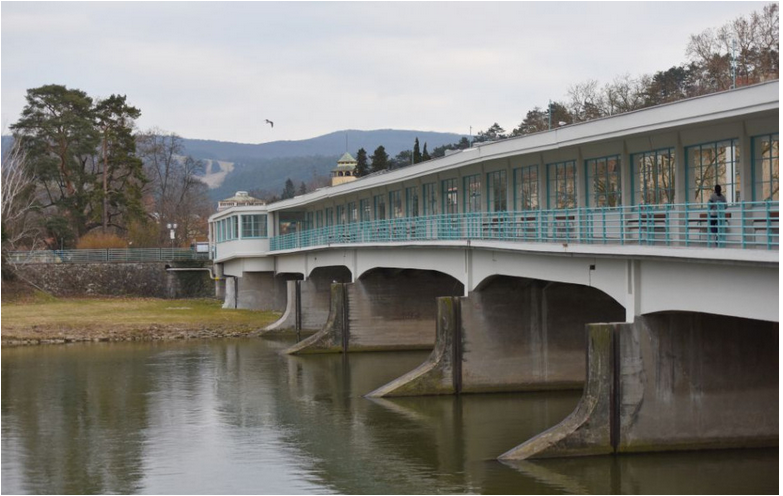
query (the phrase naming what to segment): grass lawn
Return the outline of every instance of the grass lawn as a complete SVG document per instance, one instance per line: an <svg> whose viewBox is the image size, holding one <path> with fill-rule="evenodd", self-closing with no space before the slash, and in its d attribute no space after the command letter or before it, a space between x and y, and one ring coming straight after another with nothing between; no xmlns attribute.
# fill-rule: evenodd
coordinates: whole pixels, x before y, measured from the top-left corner
<svg viewBox="0 0 783 496"><path fill-rule="evenodd" d="M220 301L207 299L168 300L145 298L55 298L39 294L34 297L21 301L2 303L2 318L1 331L3 343L12 340L60 340L73 341L94 340L163 339L172 334L176 337L213 337L248 334L259 330L278 318L280 313L248 310L222 309Z"/></svg>

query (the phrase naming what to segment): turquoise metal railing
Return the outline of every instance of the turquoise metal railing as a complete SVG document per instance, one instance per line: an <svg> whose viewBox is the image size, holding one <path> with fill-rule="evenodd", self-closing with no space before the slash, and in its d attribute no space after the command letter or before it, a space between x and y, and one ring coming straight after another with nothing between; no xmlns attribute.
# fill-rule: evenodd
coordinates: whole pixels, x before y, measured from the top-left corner
<svg viewBox="0 0 783 496"><path fill-rule="evenodd" d="M84 249L62 250L14 251L3 255L9 263L66 263L127 262L154 262L177 261L199 259L208 259L208 253L197 253L191 249L183 248L138 248L134 249Z"/></svg>
<svg viewBox="0 0 783 496"><path fill-rule="evenodd" d="M567 243L745 248L778 249L778 202L744 202L728 205L719 205L712 210L705 204L676 204L621 207L518 211L514 212L474 213L412 217L344 224L306 230L274 237L270 241L270 251L279 251L337 244L372 243L388 243L414 241L490 240L548 243Z"/></svg>

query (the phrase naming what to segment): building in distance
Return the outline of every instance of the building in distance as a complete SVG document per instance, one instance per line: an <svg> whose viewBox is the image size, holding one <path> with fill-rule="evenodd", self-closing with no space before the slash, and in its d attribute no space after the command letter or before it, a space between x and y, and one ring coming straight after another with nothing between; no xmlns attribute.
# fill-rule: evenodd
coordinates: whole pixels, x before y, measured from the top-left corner
<svg viewBox="0 0 783 496"><path fill-rule="evenodd" d="M255 198L250 196L247 191L238 191L232 197L219 201L217 211L220 212L229 208L239 206L251 206L266 205L265 201Z"/></svg>
<svg viewBox="0 0 783 496"><path fill-rule="evenodd" d="M341 184L353 181L357 179L356 172L356 167L358 163L347 151L338 161L336 167L331 172L331 186L335 186Z"/></svg>

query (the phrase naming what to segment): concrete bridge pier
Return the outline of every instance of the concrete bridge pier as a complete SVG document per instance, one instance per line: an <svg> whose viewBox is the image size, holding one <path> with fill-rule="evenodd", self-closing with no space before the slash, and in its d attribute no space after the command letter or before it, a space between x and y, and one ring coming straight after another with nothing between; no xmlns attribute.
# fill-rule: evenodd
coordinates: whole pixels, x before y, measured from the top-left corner
<svg viewBox="0 0 783 496"><path fill-rule="evenodd" d="M224 278L219 279L217 277L214 281L215 293L215 298L219 300L223 300L225 303L226 297L226 279Z"/></svg>
<svg viewBox="0 0 783 496"><path fill-rule="evenodd" d="M403 269L376 269L368 272L354 282L332 284L330 310L327 321L318 333L290 348L285 352L291 354L365 351L433 349L435 341L436 297L462 294L464 290L462 283L441 272Z"/></svg>
<svg viewBox="0 0 783 496"><path fill-rule="evenodd" d="M487 280L467 297L439 299L436 346L432 354L424 364L410 373L370 393L371 397L573 389L581 389L585 380L585 350L584 327L586 323L612 321L625 318L624 308L600 290L585 286L511 277L497 276Z"/></svg>
<svg viewBox="0 0 783 496"><path fill-rule="evenodd" d="M306 280L287 280L287 304L283 316L277 321L265 328L265 331L273 331L293 329L299 331L319 331L326 323L330 314L331 284L336 283L349 283L352 279L351 272L345 267L335 266L337 267L320 267L313 270Z"/></svg>
<svg viewBox="0 0 783 496"><path fill-rule="evenodd" d="M282 312L286 309L286 285L283 279L275 277L274 272L243 272L241 276L235 276L227 275L225 279L225 297L223 308L228 308L275 311Z"/></svg>
<svg viewBox="0 0 783 496"><path fill-rule="evenodd" d="M582 399L573 413L559 424L502 455L500 460L512 462L532 458L576 456L632 452L778 446L778 416L778 323L697 313L669 312L638 317L632 324L594 324L588 326L588 376Z"/></svg>

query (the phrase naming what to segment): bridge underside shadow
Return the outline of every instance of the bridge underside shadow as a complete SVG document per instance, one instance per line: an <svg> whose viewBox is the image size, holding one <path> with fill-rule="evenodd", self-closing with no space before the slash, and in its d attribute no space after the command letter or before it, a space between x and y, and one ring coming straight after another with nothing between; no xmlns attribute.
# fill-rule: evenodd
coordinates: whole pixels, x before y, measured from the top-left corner
<svg viewBox="0 0 783 496"><path fill-rule="evenodd" d="M314 332L320 330L327 322L330 310L330 288L333 283L346 283L351 281L352 277L350 270L343 266L331 266L327 267L319 267L313 270L306 280L289 280L287 290L288 297L286 309L282 317L276 322L267 327L264 331L301 330Z"/></svg>
<svg viewBox="0 0 783 496"><path fill-rule="evenodd" d="M610 297L597 289L585 286L495 275L485 281L467 297L439 299L436 347L427 361L412 372L370 393L370 397L570 389L580 389L585 382L585 350L584 327L587 323L624 320L625 309Z"/></svg>
<svg viewBox="0 0 783 496"><path fill-rule="evenodd" d="M287 350L288 354L367 351L433 349L435 340L436 297L461 294L464 290L462 283L441 272L404 269L374 269L364 274L354 283L332 284L330 310L327 321L319 332Z"/></svg>
<svg viewBox="0 0 783 496"><path fill-rule="evenodd" d="M500 460L512 462L532 458L575 456L631 452L778 446L778 408L779 386L778 323L697 313L666 312L639 317L631 324L596 324L588 326L588 377L581 401L573 413L559 424L501 456Z"/></svg>

